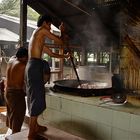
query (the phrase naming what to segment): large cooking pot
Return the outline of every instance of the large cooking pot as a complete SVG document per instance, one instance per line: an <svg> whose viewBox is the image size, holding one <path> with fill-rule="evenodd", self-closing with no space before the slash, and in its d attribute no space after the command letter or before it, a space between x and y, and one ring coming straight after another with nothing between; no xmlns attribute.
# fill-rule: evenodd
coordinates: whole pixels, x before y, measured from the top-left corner
<svg viewBox="0 0 140 140"><path fill-rule="evenodd" d="M107 95L111 95L112 91L112 88L111 87L107 85L108 84L104 82L90 81L84 80L80 80L81 85L83 84L87 84L87 82L90 86L91 85L93 84L97 86L93 89L93 88L88 89L90 88L85 89L87 88L82 88L78 87L79 85L79 83L77 79L75 80L60 80L54 81L54 83L53 90L57 92L68 93L75 95L86 96L93 96L91 95L98 96Z"/></svg>

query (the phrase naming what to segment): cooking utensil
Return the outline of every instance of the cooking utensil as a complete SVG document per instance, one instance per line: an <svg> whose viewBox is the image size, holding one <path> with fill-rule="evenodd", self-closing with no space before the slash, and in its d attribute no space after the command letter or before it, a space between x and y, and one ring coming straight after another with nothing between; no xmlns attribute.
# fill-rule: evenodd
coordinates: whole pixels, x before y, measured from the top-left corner
<svg viewBox="0 0 140 140"><path fill-rule="evenodd" d="M73 95L84 96L84 97L89 96L95 96L110 95L112 94L112 88L108 86L103 87L101 86L100 88L100 83L102 86L102 83L100 82L98 82L98 87L96 89L92 89L78 88L79 84L77 80L73 79L74 80L60 80L54 81L53 91L64 93L68 93ZM95 81L81 80L80 80L81 84L86 84L84 83L93 84L95 83Z"/></svg>
<svg viewBox="0 0 140 140"><path fill-rule="evenodd" d="M105 104L113 101L111 100L113 99L109 99L105 101L103 101L100 103L98 104L100 105Z"/></svg>
<svg viewBox="0 0 140 140"><path fill-rule="evenodd" d="M70 55L71 62L75 73L80 87L81 87L81 84L79 76L77 72L76 67L73 60L73 57Z"/></svg>
<svg viewBox="0 0 140 140"><path fill-rule="evenodd" d="M113 102L116 103L124 103L126 100L126 94L124 93L113 93L111 99L112 97Z"/></svg>
<svg viewBox="0 0 140 140"><path fill-rule="evenodd" d="M62 38L65 40L63 40L65 45L67 49L70 54L70 59L75 73L80 87L81 87L81 85L78 73L77 72L76 67L74 63L73 58L71 54L72 54L71 51L71 49L69 47L69 37L67 35L63 35L63 33L65 30L64 24L63 21L59 27L59 29L60 29L62 33Z"/></svg>

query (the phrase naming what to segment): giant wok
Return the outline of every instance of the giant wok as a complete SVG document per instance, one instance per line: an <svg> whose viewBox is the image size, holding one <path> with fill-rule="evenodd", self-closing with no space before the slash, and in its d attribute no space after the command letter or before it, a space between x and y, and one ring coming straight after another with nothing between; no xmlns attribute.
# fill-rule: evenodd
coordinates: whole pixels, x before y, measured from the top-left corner
<svg viewBox="0 0 140 140"><path fill-rule="evenodd" d="M87 96L98 96L107 95L111 95L112 91L111 85L110 87L107 83L103 82L93 81L84 80L80 80L80 85L77 79L75 80L60 80L54 81L53 91L64 93L68 93L70 94L84 96L84 97ZM81 84L82 86L82 87L80 86Z"/></svg>

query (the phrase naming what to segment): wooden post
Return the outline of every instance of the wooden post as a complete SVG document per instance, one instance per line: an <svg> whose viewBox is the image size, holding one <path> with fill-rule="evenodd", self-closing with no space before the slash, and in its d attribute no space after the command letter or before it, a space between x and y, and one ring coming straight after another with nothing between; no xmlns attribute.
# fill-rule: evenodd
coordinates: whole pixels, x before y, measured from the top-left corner
<svg viewBox="0 0 140 140"><path fill-rule="evenodd" d="M87 61L87 53L85 49L86 48L82 48L81 55L81 65L86 65Z"/></svg>
<svg viewBox="0 0 140 140"><path fill-rule="evenodd" d="M24 46L25 42L26 44L27 36L27 0L20 0L20 46Z"/></svg>
<svg viewBox="0 0 140 140"><path fill-rule="evenodd" d="M61 76L61 80L63 77L63 71L64 63L64 59L62 59L64 58L60 59L60 68ZM60 54L63 54L64 52L64 50L62 46L59 51Z"/></svg>

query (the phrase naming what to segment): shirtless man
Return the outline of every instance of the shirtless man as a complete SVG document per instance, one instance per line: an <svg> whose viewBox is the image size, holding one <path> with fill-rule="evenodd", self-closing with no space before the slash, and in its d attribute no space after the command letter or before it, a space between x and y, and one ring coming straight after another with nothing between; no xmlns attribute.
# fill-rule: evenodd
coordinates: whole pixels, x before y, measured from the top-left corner
<svg viewBox="0 0 140 140"><path fill-rule="evenodd" d="M10 59L7 66L6 77L5 94L5 98L7 110L7 117L6 124L11 130L12 128L12 133L20 132L22 124L23 123L26 109L25 99L25 95L26 95L24 91L25 89L24 81L24 77L25 69L28 58L28 52L26 48L22 47L20 47L17 52L15 56Z"/></svg>
<svg viewBox="0 0 140 140"><path fill-rule="evenodd" d="M64 55L57 54L52 52L50 48L45 46L45 39L48 38L52 40L55 40L53 41L57 44L63 45L63 41L57 36L50 32L51 29L52 19L50 16L44 15L45 16L40 16L37 23L38 28L34 31L32 35L30 40L28 50L29 48L29 59L26 68L26 84L27 98L28 108L30 116L28 140L34 140L37 135L38 132L45 131L47 130L47 128L43 126L40 126L37 122L38 116L46 109L45 94L44 82L43 75L43 62L41 57L43 52L48 54L49 56L59 58L68 58L69 56L69 54L62 54Z"/></svg>

